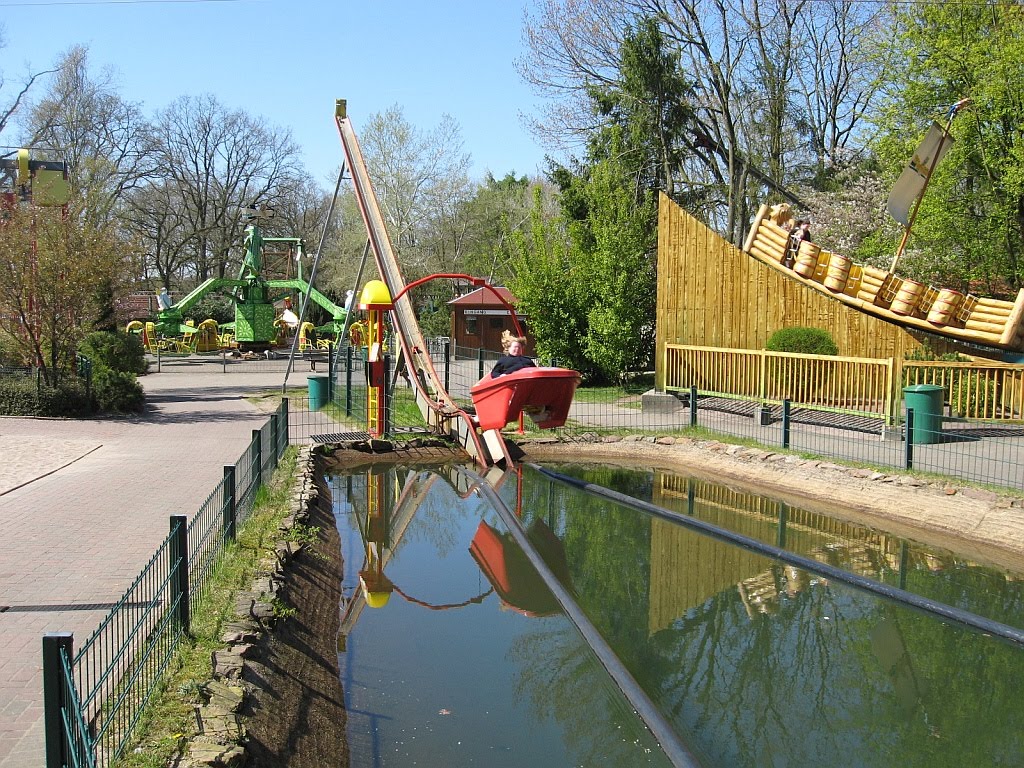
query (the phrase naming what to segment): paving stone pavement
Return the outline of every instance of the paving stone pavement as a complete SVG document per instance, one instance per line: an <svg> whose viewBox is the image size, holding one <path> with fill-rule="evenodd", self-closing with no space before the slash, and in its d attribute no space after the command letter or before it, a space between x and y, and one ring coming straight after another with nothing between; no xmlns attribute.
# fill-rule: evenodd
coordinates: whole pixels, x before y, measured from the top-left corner
<svg viewBox="0 0 1024 768"><path fill-rule="evenodd" d="M4 534L0 553L0 768L40 768L45 764L42 719L41 637L48 632L73 632L76 649L96 627L106 611L87 609L89 605L117 602L168 533L170 514L194 515L223 476L223 466L235 463L269 415L245 399L255 391L280 387L280 375L208 375L161 373L140 378L147 393L147 409L141 416L80 420L0 418L0 529Z"/></svg>

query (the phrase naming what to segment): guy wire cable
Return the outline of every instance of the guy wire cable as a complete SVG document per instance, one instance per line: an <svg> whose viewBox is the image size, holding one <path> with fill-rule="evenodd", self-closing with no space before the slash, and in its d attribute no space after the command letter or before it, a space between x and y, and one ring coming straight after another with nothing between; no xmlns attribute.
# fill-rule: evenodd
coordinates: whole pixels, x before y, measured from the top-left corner
<svg viewBox="0 0 1024 768"><path fill-rule="evenodd" d="M594 495L600 496L676 524L684 526L766 556L880 596L1018 645L1024 645L1024 630L1019 629L937 601L844 570L728 530L686 515L628 496L624 494L553 471L532 463L525 464L546 476Z"/></svg>
<svg viewBox="0 0 1024 768"><path fill-rule="evenodd" d="M701 764L682 742L679 736L646 694L583 611L536 551L523 530L519 519L508 507L484 478L463 466L455 464L454 469L468 479L501 517L502 521L547 586L569 619L575 626L607 672L659 743L663 751L672 764L678 768L701 768Z"/></svg>

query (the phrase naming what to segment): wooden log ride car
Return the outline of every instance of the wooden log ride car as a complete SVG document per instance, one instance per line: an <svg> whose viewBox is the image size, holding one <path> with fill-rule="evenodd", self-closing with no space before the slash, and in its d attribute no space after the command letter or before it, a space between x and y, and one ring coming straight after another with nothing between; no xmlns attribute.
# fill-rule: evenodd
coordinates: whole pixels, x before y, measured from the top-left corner
<svg viewBox="0 0 1024 768"><path fill-rule="evenodd" d="M894 323L975 344L1024 353L1024 289L1020 289L1014 302L960 293L952 289L936 288L871 266L855 264L845 256L827 251L810 241L801 242L792 269L785 266L789 234L784 225L789 216L788 205L761 205L743 248L749 255L797 281L854 308Z"/></svg>

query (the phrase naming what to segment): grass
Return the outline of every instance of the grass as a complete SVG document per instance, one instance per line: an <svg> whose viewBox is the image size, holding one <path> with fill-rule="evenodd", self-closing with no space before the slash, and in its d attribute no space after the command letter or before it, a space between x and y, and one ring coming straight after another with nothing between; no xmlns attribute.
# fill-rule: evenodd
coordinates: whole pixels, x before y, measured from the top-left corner
<svg viewBox="0 0 1024 768"><path fill-rule="evenodd" d="M165 680L145 709L135 737L123 756L113 764L118 768L164 768L178 757L195 728L194 707L202 703L201 687L211 676L211 653L226 647L220 640L225 624L234 619L234 599L237 592L250 588L264 555L271 554L280 535L279 526L290 511L289 499L297 461L297 448L290 446L285 452L270 482L258 491L252 513L239 530L236 542L226 548L212 574L205 595L192 614L192 637L183 641L169 667ZM288 615L287 606L281 605L281 615Z"/></svg>

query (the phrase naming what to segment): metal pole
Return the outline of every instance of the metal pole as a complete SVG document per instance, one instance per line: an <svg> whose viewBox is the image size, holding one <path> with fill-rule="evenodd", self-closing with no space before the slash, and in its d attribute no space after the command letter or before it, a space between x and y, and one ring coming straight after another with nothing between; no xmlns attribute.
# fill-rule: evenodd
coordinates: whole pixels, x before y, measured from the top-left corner
<svg viewBox="0 0 1024 768"><path fill-rule="evenodd" d="M689 399L690 421L690 426L693 427L697 426L698 422L697 388L696 386L691 386L690 389Z"/></svg>
<svg viewBox="0 0 1024 768"><path fill-rule="evenodd" d="M236 490L235 469L234 465L225 465L223 469L224 487L224 501L223 524L225 543L236 540Z"/></svg>
<svg viewBox="0 0 1024 768"><path fill-rule="evenodd" d="M315 283L315 279L323 247L335 208L338 193L345 170L345 162L343 161L340 167L335 189L313 263L307 286L307 291L303 294L297 327L301 329L309 302L309 295ZM285 391L288 379L292 370L299 335L297 332L293 338L284 380L282 384L282 392Z"/></svg>
<svg viewBox="0 0 1024 768"><path fill-rule="evenodd" d="M782 446L787 449L790 447L791 431L791 402L788 398L783 400L782 421Z"/></svg>
<svg viewBox="0 0 1024 768"><path fill-rule="evenodd" d="M909 470L913 468L913 443L914 421L914 409L908 407L906 415L905 438L905 458L904 467Z"/></svg>
<svg viewBox="0 0 1024 768"><path fill-rule="evenodd" d="M170 520L170 531L171 537L170 546L171 568L176 570L171 582L171 601L172 605L177 601L178 608L177 613L180 627L182 632L187 635L190 631L190 604L188 562L187 519L186 515L171 515Z"/></svg>
<svg viewBox="0 0 1024 768"><path fill-rule="evenodd" d="M69 660L73 657L73 634L68 632L44 634L42 639L45 752L45 768L63 768L69 764L69 752L64 724L65 718L63 713L67 705L63 656ZM66 719L71 722L74 718L70 716Z"/></svg>
<svg viewBox="0 0 1024 768"><path fill-rule="evenodd" d="M352 372L353 354L352 347L348 346L346 354L347 361L346 378L345 415L349 417L352 415Z"/></svg>
<svg viewBox="0 0 1024 768"><path fill-rule="evenodd" d="M251 487L255 490L259 488L262 484L262 444L261 429L252 429L252 443L255 455L254 462L254 466L251 473L252 479L252 483Z"/></svg>
<svg viewBox="0 0 1024 768"><path fill-rule="evenodd" d="M443 347L444 377L444 382L445 392L450 392L450 378L451 356L451 343L450 339L445 339Z"/></svg>
<svg viewBox="0 0 1024 768"><path fill-rule="evenodd" d="M390 383L391 354L385 354L383 357L384 377L383 375L382 395L384 402L384 417L380 432L381 436L391 435L393 431L393 388Z"/></svg>
<svg viewBox="0 0 1024 768"><path fill-rule="evenodd" d="M282 454L290 443L289 418L289 398L283 397L281 403L281 409L283 429L283 443L284 447L279 450Z"/></svg>

